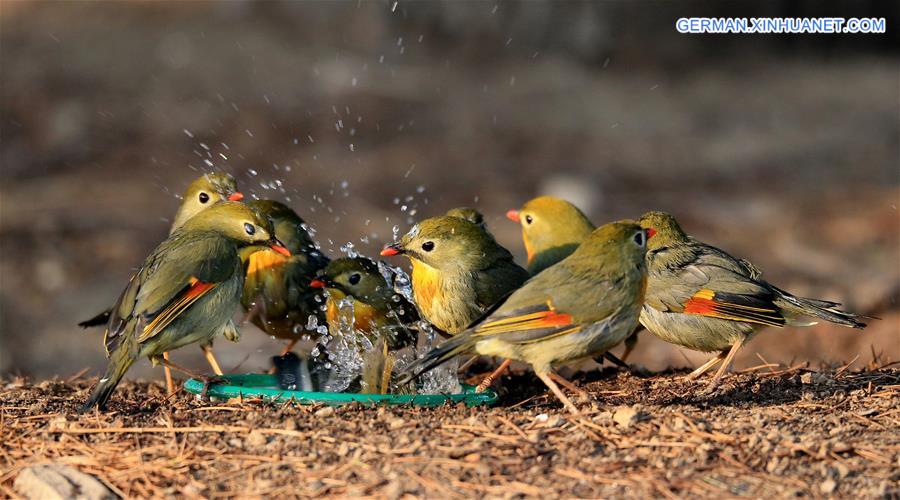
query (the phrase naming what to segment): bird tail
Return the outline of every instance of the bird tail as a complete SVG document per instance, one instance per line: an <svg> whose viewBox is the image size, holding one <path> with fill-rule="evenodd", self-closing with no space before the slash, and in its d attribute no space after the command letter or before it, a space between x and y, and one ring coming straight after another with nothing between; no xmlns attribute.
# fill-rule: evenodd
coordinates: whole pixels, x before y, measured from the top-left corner
<svg viewBox="0 0 900 500"><path fill-rule="evenodd" d="M844 326L860 329L864 328L868 325L860 320L867 317L839 309L840 303L816 299L797 297L775 287L778 297L774 302L777 306L790 316L791 314L808 316L821 319ZM793 323L797 326L803 326L802 322L789 319L789 324Z"/></svg>
<svg viewBox="0 0 900 500"><path fill-rule="evenodd" d="M105 325L108 323L109 319L111 313L109 309L99 314L78 324L79 327L86 328Z"/></svg>
<svg viewBox="0 0 900 500"><path fill-rule="evenodd" d="M406 384L428 371L464 352L474 347L476 340L472 334L468 332L463 332L448 339L428 352L421 358L415 361L403 369L401 377L396 381L395 385L401 386Z"/></svg>
<svg viewBox="0 0 900 500"><path fill-rule="evenodd" d="M87 400L79 410L81 414L89 411L95 406L102 410L104 410L109 399L118 384L124 375L136 359L124 345L113 352L109 361L104 375L95 386Z"/></svg>

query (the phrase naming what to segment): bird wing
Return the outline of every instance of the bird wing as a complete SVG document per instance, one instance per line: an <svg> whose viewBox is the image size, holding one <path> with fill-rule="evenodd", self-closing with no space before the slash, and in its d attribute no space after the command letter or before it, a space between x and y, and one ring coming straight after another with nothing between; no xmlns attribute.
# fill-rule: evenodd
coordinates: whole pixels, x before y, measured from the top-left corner
<svg viewBox="0 0 900 500"><path fill-rule="evenodd" d="M615 296L627 293L627 287L617 286L618 281L614 278L585 274L567 266L557 265L552 273L540 273L514 292L492 313L472 328L473 337L502 336L503 341L519 344L526 344L579 332L584 325L600 321L616 312L616 304L626 303L628 298Z"/></svg>
<svg viewBox="0 0 900 500"><path fill-rule="evenodd" d="M652 266L646 301L648 305L662 311L677 312L773 326L783 326L786 320L773 302L776 296L771 287L759 278L761 272L746 261L737 259L714 247L697 243L667 250L665 252L679 252L684 256L677 265L663 266ZM658 255L653 258L666 257L665 255Z"/></svg>
<svg viewBox="0 0 900 500"><path fill-rule="evenodd" d="M477 305L483 309L488 309L506 297L513 291L519 288L530 276L528 272L513 262L510 256L509 260L504 259L495 261L487 268L476 271L473 286Z"/></svg>
<svg viewBox="0 0 900 500"><path fill-rule="evenodd" d="M237 266L237 257L227 240L214 234L201 234L185 233L171 237L160 245L147 259L142 267L132 278L112 310L105 338L107 352L114 350L127 330L130 319L137 319L135 328L138 342L143 342L160 332L201 297L232 276Z"/></svg>
<svg viewBox="0 0 900 500"><path fill-rule="evenodd" d="M553 305L551 300L544 303L528 307L497 311L487 319L475 327L473 331L473 338L483 337L502 336L503 340L511 343L526 344L577 332L581 329L580 325L575 324L572 315L558 311Z"/></svg>

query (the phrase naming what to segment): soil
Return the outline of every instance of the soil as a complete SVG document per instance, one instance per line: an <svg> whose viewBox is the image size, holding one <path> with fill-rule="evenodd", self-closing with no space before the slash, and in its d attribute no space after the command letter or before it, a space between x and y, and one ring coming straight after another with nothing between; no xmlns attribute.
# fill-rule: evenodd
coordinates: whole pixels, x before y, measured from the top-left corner
<svg viewBox="0 0 900 500"><path fill-rule="evenodd" d="M13 482L24 466L50 462L64 463L95 475L123 496L203 495L207 497L240 495L343 496L518 497L828 496L864 498L895 497L900 493L900 369L871 362L865 370L788 368L763 365L727 376L714 394L700 395L707 381L683 381L680 372L631 374L609 368L576 375L573 380L591 393L593 402L579 404L583 415L573 418L531 374L515 374L502 379L501 400L492 408L446 405L439 408L275 405L257 401L206 402L183 392L167 399L160 382L125 382L114 395L107 413L76 414L93 379L54 380L34 383L21 379L4 380L0 398L0 491L14 497Z"/></svg>

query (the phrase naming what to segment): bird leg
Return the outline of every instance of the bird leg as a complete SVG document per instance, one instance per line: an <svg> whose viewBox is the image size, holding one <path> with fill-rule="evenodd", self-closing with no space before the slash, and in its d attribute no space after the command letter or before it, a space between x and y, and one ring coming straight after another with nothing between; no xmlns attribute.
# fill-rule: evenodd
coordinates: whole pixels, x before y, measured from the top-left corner
<svg viewBox="0 0 900 500"><path fill-rule="evenodd" d="M717 355L712 358L689 374L683 377L683 380L694 380L698 378L707 371L713 367L718 363L725 358L727 353L726 351L722 351Z"/></svg>
<svg viewBox="0 0 900 500"><path fill-rule="evenodd" d="M393 370L394 360L389 352L387 342L383 340L383 361L384 363L382 375L381 386L378 392L380 394L386 394L389 392L392 370Z"/></svg>
<svg viewBox="0 0 900 500"><path fill-rule="evenodd" d="M634 349L636 345L638 340L637 331L635 331L624 341L625 349L620 359L625 362Z"/></svg>
<svg viewBox="0 0 900 500"><path fill-rule="evenodd" d="M257 300L250 309L246 311L245 315L241 319L241 325L245 325L253 320L257 315L261 314L261 305L262 300L257 296Z"/></svg>
<svg viewBox="0 0 900 500"><path fill-rule="evenodd" d="M741 336L731 347L724 359L724 360L713 378L708 385L704 392L710 393L715 389L718 383L731 364L736 353L742 345L745 337Z"/></svg>
<svg viewBox="0 0 900 500"><path fill-rule="evenodd" d="M476 355L472 356L466 361L459 366L457 370L458 373L462 373L472 365L480 356Z"/></svg>
<svg viewBox="0 0 900 500"><path fill-rule="evenodd" d="M171 370L168 366L164 366L164 372L167 390L167 394L170 396L175 393L175 388L172 376ZM168 352L164 352L162 355L165 360L168 361Z"/></svg>
<svg viewBox="0 0 900 500"><path fill-rule="evenodd" d="M536 371L536 374L564 405L572 414L577 416L581 414L578 409L560 389L552 379L547 374L553 372L544 372Z"/></svg>
<svg viewBox="0 0 900 500"><path fill-rule="evenodd" d="M609 352L607 352L602 355L602 359L605 359L609 361L613 364L620 368L630 371L630 366L628 365L621 359ZM597 359L595 357L595 362Z"/></svg>
<svg viewBox="0 0 900 500"><path fill-rule="evenodd" d="M206 359L213 370L214 373L219 376L223 375L223 372L220 367L213 353L211 345L201 345L200 347L203 352Z"/></svg>
<svg viewBox="0 0 900 500"><path fill-rule="evenodd" d="M165 367L173 370L178 371L192 378L195 378L200 380L208 378L204 376L185 368L170 361L168 359L167 353L161 357L157 356L154 359L156 363L161 364Z"/></svg>
<svg viewBox="0 0 900 500"><path fill-rule="evenodd" d="M475 392L479 393L483 392L490 387L495 380L507 370L511 363L511 359L506 359L495 370L488 375L480 382L476 388Z"/></svg>
<svg viewBox="0 0 900 500"><path fill-rule="evenodd" d="M280 355L280 356L284 356L290 352L292 352L291 351L298 341L298 339L291 339L288 343L283 349Z"/></svg>
<svg viewBox="0 0 900 500"><path fill-rule="evenodd" d="M586 391L580 388L573 383L567 380L563 377L554 372L549 372L548 376L556 382L575 394L584 402L589 402L591 399L590 394Z"/></svg>

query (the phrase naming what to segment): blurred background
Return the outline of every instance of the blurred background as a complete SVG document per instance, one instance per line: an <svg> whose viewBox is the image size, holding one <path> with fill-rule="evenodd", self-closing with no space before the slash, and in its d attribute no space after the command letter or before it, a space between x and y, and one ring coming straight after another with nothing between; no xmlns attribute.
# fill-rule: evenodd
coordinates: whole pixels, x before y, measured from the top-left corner
<svg viewBox="0 0 900 500"><path fill-rule="evenodd" d="M237 176L243 193L286 201L314 226L324 248L336 256L348 242L370 256L415 221L463 204L481 209L498 240L525 262L519 229L502 215L538 194L555 194L577 202L597 224L659 208L677 215L688 232L760 265L770 281L797 294L843 302L848 309L882 318L863 331L830 326L766 331L740 352L738 369L767 362L834 364L900 360L900 235L898 6L876 1L680 2L359 2L3 2L0 11L0 375L69 376L87 367L93 375L105 364L100 331L83 331L74 325L110 305L147 253L164 237L186 183L205 171L224 170ZM888 16L887 35L680 35L674 29L676 18L692 16L835 16ZM239 345L218 339L217 352L226 370L263 370L282 346L247 324ZM645 333L632 360L651 369L698 364L707 355L675 349ZM196 347L174 353L175 362L206 368ZM143 360L129 376L161 377Z"/></svg>

